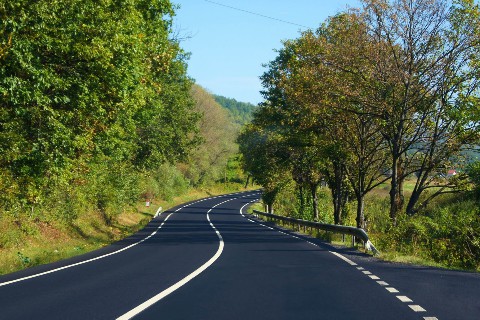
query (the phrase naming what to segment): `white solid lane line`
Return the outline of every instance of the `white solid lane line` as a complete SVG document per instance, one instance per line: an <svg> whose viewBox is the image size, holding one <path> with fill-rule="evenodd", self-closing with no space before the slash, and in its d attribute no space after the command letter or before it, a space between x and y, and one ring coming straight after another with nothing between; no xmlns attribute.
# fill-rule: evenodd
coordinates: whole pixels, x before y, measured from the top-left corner
<svg viewBox="0 0 480 320"><path fill-rule="evenodd" d="M223 251L224 245L223 239L221 235L215 227L211 224L208 213L207 217L212 227L215 231L219 239L219 246L215 255L199 268L181 280L138 306L121 316L116 319L119 320L130 319L137 315L159 301L170 294L178 289L190 281L201 273L213 264L221 255Z"/></svg>
<svg viewBox="0 0 480 320"><path fill-rule="evenodd" d="M122 252L138 245L149 239L153 236L162 228L165 223L170 217L172 215L178 211L184 208L184 206L169 214L161 224L158 228L149 235L143 239L139 240L139 241L128 246L110 253L106 254L90 259L79 262L54 269L24 277L9 281L0 283L0 287L19 282L39 277L74 267L102 259ZM206 200L205 199L195 202L196 203Z"/></svg>
<svg viewBox="0 0 480 320"><path fill-rule="evenodd" d="M47 271L16 279L0 283L0 287L27 280L43 276L63 270L67 269L92 262L114 255L122 252L138 245L144 242L154 236L163 226L170 216L188 206L204 201L220 197L219 195L215 197L207 198L196 201L183 206L168 215L157 229L152 232L151 234L135 243L123 248L110 253L76 263L57 268ZM239 194L243 192L230 194L232 195Z"/></svg>

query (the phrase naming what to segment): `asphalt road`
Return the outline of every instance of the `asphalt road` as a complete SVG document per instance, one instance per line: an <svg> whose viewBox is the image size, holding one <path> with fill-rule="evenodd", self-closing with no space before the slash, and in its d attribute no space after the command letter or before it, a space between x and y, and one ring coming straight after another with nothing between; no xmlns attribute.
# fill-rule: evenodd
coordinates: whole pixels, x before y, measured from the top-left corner
<svg viewBox="0 0 480 320"><path fill-rule="evenodd" d="M245 214L247 205L259 198L259 192L246 192L201 200L183 205L163 213L139 233L114 245L82 256L0 277L0 319L149 319L429 319L480 319L480 274L388 263L348 249L336 249L325 243L272 227Z"/></svg>

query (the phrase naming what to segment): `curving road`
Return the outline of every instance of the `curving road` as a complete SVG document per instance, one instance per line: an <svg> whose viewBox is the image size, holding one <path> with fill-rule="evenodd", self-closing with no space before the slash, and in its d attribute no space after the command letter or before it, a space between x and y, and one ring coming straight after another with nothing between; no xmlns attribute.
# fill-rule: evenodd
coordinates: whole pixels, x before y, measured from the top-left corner
<svg viewBox="0 0 480 320"><path fill-rule="evenodd" d="M259 192L245 192L200 200L186 204L163 213L139 233L113 245L86 255L0 277L0 319L276 319L473 319L480 319L480 274L386 263L352 251L336 249L318 240L299 236L260 222L245 214L246 207L260 197Z"/></svg>

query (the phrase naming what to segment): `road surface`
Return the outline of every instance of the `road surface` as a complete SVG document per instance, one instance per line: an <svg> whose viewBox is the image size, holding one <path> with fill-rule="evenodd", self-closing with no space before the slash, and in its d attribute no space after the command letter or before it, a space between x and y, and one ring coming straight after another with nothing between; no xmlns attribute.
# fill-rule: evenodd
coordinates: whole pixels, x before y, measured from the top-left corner
<svg viewBox="0 0 480 320"><path fill-rule="evenodd" d="M71 259L14 273L0 277L0 319L256 319L440 319L480 319L480 274L387 263L360 253L346 249L337 249L318 240L288 232L256 220L246 214L246 208L260 197L259 192L253 191L210 198L188 203L163 213L136 235L103 249Z"/></svg>

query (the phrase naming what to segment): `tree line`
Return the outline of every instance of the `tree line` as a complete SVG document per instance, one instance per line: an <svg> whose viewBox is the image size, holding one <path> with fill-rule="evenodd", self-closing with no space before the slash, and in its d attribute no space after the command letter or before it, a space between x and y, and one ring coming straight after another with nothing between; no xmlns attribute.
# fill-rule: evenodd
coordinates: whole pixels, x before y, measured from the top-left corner
<svg viewBox="0 0 480 320"><path fill-rule="evenodd" d="M71 221L82 213L94 210L101 211L107 223L128 204L134 204L141 197L158 196L189 185L199 185L215 179L219 174L208 170L219 171L234 151L234 138L227 113L202 89L193 85L193 80L187 76L188 55L182 48L172 29L176 6L167 0L120 0L12 1L0 0L0 216L29 217L49 220L45 216ZM215 149L214 157L205 152L205 142ZM201 120L208 116L212 121Z"/></svg>
<svg viewBox="0 0 480 320"><path fill-rule="evenodd" d="M265 100L255 112L251 124L245 127L238 140L243 154L245 170L264 187L264 201L271 210L276 196L283 186L292 180L296 183L301 212L309 202L313 207L314 218L318 220L317 193L319 185L326 182L332 193L335 223L342 223L342 213L347 202L353 197L357 204L356 217L357 227L365 227L364 204L366 195L381 184L389 183L389 214L393 225L402 211L413 216L439 195L464 189L469 184L464 174L446 178L447 171L464 162L463 151L475 148L479 143L480 105L480 8L473 0L362 0L362 8L349 10L331 17L317 29L303 32L298 39L285 41L276 58L266 65L267 70L261 78ZM414 177L415 184L409 198L405 200L404 185L407 177Z"/></svg>
<svg viewBox="0 0 480 320"><path fill-rule="evenodd" d="M235 100L237 99L229 98L219 95L214 95L214 100L228 110L231 115L236 123L241 126L252 121L252 116L253 110L257 107L251 103L242 102Z"/></svg>

